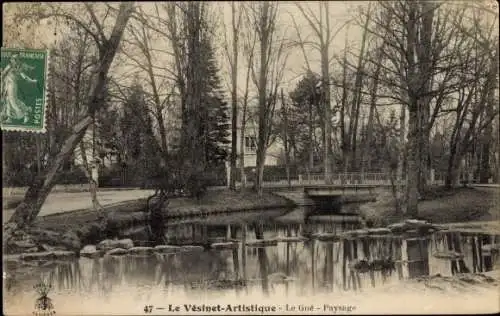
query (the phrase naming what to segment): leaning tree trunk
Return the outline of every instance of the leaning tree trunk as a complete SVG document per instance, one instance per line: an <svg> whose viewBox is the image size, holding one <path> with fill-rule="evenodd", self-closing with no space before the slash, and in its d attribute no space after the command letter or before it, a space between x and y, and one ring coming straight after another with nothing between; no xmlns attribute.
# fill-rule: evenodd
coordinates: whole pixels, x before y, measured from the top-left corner
<svg viewBox="0 0 500 316"><path fill-rule="evenodd" d="M99 54L99 62L96 68L97 77L92 86L88 101L88 114L74 126L71 135L66 139L57 155L47 169L37 177L32 185L28 188L23 201L17 206L15 211L4 230L4 243L9 239L13 231L24 227L33 223L55 183L60 168L72 155L77 145L81 142L86 131L89 125L93 122L92 118L94 113L104 105L103 90L105 87L109 70L119 46L124 31L134 6L134 2L122 2L120 7L116 21L109 39L105 39Z"/></svg>
<svg viewBox="0 0 500 316"><path fill-rule="evenodd" d="M88 115L83 119L74 127L71 135L64 143L60 151L45 172L36 177L33 183L28 189L23 200L16 208L8 223L14 225L8 225L14 229L19 229L25 226L32 224L53 187L57 179L59 168L70 158L79 142L81 141L88 127L92 122L92 117Z"/></svg>

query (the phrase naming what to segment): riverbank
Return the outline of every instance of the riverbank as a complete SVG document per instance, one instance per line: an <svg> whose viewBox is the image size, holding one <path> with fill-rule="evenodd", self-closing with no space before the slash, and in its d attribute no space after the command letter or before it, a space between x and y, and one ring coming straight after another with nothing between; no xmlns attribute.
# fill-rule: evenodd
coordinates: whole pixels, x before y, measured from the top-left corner
<svg viewBox="0 0 500 316"><path fill-rule="evenodd" d="M103 225L94 209L83 209L41 216L36 219L34 225L25 232L19 232L14 239L15 246L7 247L7 253L18 253L28 249L32 252L39 251L49 251L46 249L54 249L76 251L86 244L95 243L105 239L117 237L118 232L136 225L144 225L147 218L147 199L142 198L103 206L108 219L107 225ZM203 217L213 214L220 214L243 211L292 208L294 203L280 196L265 192L260 196L250 190L242 190L235 192L228 190L217 190L217 193L208 194L199 200L188 198L172 198L162 211L166 218L195 217Z"/></svg>
<svg viewBox="0 0 500 316"><path fill-rule="evenodd" d="M419 203L419 209L418 218L424 220L434 223L454 223L478 221L496 221L500 219L500 188L479 188L471 187L447 189L443 187L436 187L429 191L424 195ZM383 227L389 224L401 221L405 216L395 212L394 200L390 191L380 195L376 202L366 203L360 207L360 212L369 225L376 227Z"/></svg>
<svg viewBox="0 0 500 316"><path fill-rule="evenodd" d="M38 247L38 251L46 251L54 246L67 250L78 250L86 244L93 244L105 239L117 237L118 233L133 227L144 226L147 219L146 198L133 199L103 206L108 218L108 225L103 225L94 210L88 208L62 212L38 217L29 232L20 232L16 240L29 240L24 248L32 250ZM499 198L500 188L459 188L452 190L437 188L428 193L419 204L419 218L434 223L462 223L461 230L469 228L486 232L491 230L480 223L472 225L471 221L492 221L500 219L500 205ZM250 190L235 192L224 189L209 193L199 201L188 198L176 198L171 200L164 210L164 215L167 219L192 218L205 218L209 215L220 214L228 214L241 211L280 209L291 209L296 205L285 197L266 192L260 197L254 192ZM394 213L394 204L390 192L380 194L377 201L360 206L361 215L374 227L384 227L390 224L401 221L402 216ZM287 213L280 217L278 222L296 221L297 217L304 218L304 213L302 209ZM67 205L65 199L58 208L63 208ZM16 253L20 251L12 249L11 253ZM47 246L40 250L42 244Z"/></svg>

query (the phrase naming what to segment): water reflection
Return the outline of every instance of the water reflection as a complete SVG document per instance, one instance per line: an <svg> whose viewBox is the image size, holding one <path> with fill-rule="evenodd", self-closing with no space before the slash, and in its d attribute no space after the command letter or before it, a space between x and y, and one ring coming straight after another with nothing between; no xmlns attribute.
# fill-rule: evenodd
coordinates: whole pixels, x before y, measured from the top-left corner
<svg viewBox="0 0 500 316"><path fill-rule="evenodd" d="M214 229L206 225L198 229L212 239L238 241L238 248L217 250L211 249L195 252L183 252L165 255L109 257L93 259L81 258L75 261L57 262L50 266L46 263L23 265L9 265L6 270L14 276L6 288L8 297L31 295L33 285L41 274L51 282L58 293L73 293L82 298L97 294L105 301L125 288L136 287L135 301L148 301L154 293L179 294L195 298L219 297L229 292L243 297L257 291L266 296L304 297L319 293L359 292L382 285L399 282L403 279L432 274L450 276L457 273L490 271L498 261L496 252L484 252L484 244L494 244L499 236L476 235L445 232L438 232L431 236L406 238L394 236L377 236L330 241L290 239L306 232L341 232L346 223L331 222L327 223L317 222L281 224L258 221L254 223L235 223ZM278 242L270 246L257 246L252 240L278 238ZM177 226L177 231L185 230L193 238L193 226L186 228L187 224Z"/></svg>

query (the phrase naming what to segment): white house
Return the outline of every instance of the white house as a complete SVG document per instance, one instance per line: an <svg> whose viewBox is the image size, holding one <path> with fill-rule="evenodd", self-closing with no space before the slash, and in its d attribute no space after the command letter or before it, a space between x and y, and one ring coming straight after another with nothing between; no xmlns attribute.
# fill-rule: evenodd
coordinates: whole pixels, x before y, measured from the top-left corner
<svg viewBox="0 0 500 316"><path fill-rule="evenodd" d="M247 116L246 120L243 145L244 163L244 167L256 167L257 135L258 137L258 124L257 117L255 114L255 108L250 108L247 112ZM282 147L278 141L274 141L268 148L266 153L265 162L265 166L273 166L279 164L279 158L283 151ZM241 109L238 113L237 140L237 148L238 156L240 156L241 152L242 122L242 112ZM238 158L238 167L241 160Z"/></svg>

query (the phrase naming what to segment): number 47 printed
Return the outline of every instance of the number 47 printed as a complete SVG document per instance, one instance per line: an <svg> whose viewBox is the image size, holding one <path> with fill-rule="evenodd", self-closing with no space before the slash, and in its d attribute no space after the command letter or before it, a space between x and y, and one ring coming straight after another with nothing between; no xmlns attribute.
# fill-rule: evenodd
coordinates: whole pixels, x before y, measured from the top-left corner
<svg viewBox="0 0 500 316"><path fill-rule="evenodd" d="M145 305L144 310L145 313L152 313L153 307L153 305Z"/></svg>

